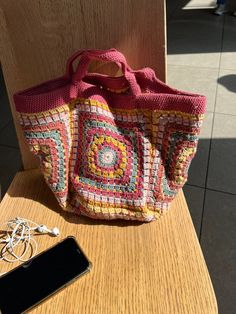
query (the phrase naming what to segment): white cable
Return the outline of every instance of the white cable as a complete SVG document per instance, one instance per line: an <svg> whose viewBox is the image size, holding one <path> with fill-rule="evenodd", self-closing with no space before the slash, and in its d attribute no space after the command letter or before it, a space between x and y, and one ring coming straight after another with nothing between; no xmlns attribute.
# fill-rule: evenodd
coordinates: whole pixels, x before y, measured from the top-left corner
<svg viewBox="0 0 236 314"><path fill-rule="evenodd" d="M0 260L10 262L14 262L19 261L23 262L27 261L32 258L37 254L38 245L36 241L33 236L38 233L43 234L47 233L55 236L59 236L59 229L55 227L50 230L44 225L40 225L30 220L22 218L17 217L17 218L10 220L2 225L7 225L7 229L5 231L5 235L0 241L0 246L4 246L0 250ZM21 245L23 249L22 253L20 255L16 254L15 249ZM26 254L29 253L29 248L31 251L28 258L24 258ZM0 273L0 276L4 274L5 273Z"/></svg>

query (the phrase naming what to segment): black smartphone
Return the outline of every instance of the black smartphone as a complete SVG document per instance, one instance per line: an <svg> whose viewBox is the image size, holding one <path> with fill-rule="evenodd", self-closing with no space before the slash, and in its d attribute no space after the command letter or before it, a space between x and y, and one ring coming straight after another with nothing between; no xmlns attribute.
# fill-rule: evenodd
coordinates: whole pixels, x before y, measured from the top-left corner
<svg viewBox="0 0 236 314"><path fill-rule="evenodd" d="M36 305L73 281L90 270L91 264L79 246L74 237L70 236L52 247L19 266L11 271L0 277L0 314L17 314L22 313Z"/></svg>

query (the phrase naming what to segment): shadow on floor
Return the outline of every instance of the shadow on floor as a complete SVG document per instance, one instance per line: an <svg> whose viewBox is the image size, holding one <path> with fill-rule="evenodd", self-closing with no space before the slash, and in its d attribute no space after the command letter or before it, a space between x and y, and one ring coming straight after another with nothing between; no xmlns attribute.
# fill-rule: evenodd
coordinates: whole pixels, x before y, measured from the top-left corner
<svg viewBox="0 0 236 314"><path fill-rule="evenodd" d="M169 5L173 11L168 19L167 30L168 46L167 44L168 55L182 54L209 53L221 52L222 48L221 43L223 28L224 30L224 36L230 41L230 45L226 42L223 48L224 52L232 52L236 51L236 45L235 41L236 35L236 18L230 13L223 16L217 16L213 14L213 9L205 8L207 9L192 9L184 10L185 5L190 1L181 1L179 5Z"/></svg>
<svg viewBox="0 0 236 314"><path fill-rule="evenodd" d="M223 76L219 78L218 79L218 83L225 87L228 90L232 92L236 93L236 75L234 74L230 75ZM235 105L236 107L236 104Z"/></svg>

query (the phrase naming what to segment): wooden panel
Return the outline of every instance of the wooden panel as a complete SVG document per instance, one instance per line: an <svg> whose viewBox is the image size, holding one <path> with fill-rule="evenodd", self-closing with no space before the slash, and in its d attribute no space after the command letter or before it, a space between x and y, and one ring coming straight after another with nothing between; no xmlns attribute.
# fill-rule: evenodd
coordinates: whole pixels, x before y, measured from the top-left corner
<svg viewBox="0 0 236 314"><path fill-rule="evenodd" d="M159 221L148 223L134 223L123 221L95 221L63 212L58 206L52 194L46 186L37 170L18 173L0 207L0 222L19 216L33 220L41 224L45 224L50 228L56 226L61 230L60 238L51 237L47 235L37 236L40 252L69 235L74 235L94 265L90 273L81 278L33 310L32 313L56 313L76 313L96 313L107 314L125 313L196 314L217 314L217 306L212 286L202 253L191 220L182 191L178 195L173 203L170 211ZM13 265L0 261L1 271L10 269Z"/></svg>
<svg viewBox="0 0 236 314"><path fill-rule="evenodd" d="M37 1L23 0L18 1L10 0L6 1L0 0L0 57L9 96L12 105L12 94L17 91L63 74L65 66L65 60L75 51L82 48L97 48L104 49L114 47L125 54L130 65L136 68L147 66L154 68L161 79L165 80L165 17L164 0L95 0L41 0ZM37 167L34 159L28 151L17 123L16 127L19 139L23 162L26 169Z"/></svg>

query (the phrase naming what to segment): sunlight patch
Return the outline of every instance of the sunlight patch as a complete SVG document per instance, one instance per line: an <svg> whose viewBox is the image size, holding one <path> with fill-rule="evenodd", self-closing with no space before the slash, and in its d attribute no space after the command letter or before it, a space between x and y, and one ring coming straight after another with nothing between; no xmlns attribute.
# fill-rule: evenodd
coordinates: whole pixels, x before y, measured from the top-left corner
<svg viewBox="0 0 236 314"><path fill-rule="evenodd" d="M210 0L191 0L181 9L185 10L202 9L212 9L216 7L216 1Z"/></svg>

